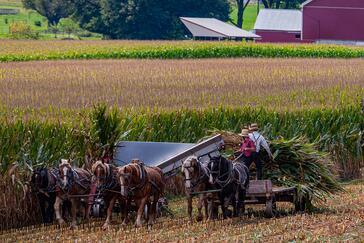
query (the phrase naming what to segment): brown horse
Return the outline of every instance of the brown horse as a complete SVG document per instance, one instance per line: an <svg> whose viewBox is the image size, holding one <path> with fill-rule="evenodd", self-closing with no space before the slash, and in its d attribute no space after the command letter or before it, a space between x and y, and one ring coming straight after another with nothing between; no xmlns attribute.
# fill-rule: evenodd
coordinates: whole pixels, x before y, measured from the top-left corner
<svg viewBox="0 0 364 243"><path fill-rule="evenodd" d="M156 210L158 201L160 197L164 192L164 187L165 185L162 171L157 167L150 167L146 166L138 160L133 160L131 163L122 167L118 171L118 180L120 184L120 191L122 196L128 198L128 202L132 200L134 201L137 207L137 217L135 225L139 228L142 224L141 220L146 205L149 205L151 201L151 206L152 207L148 208L147 219L149 225L153 224L155 220L156 216Z"/></svg>
<svg viewBox="0 0 364 243"><path fill-rule="evenodd" d="M117 200L118 200L123 210L123 215L124 219L123 224L127 223L126 211L127 209L126 197L125 199L120 193L120 186L116 177L117 177L118 169L121 167L116 167L110 164L98 161L93 164L91 169L94 176L94 184L97 188L97 192L102 195L107 209L107 216L104 224L102 228L105 230L109 227L112 217L112 211L115 204Z"/></svg>
<svg viewBox="0 0 364 243"><path fill-rule="evenodd" d="M196 156L190 156L183 162L181 170L185 177L185 187L187 199L188 209L188 214L191 222L193 221L192 216L192 197L191 193L193 192L206 191L211 187L209 183L209 175L207 170L205 166L201 164ZM198 212L197 221L203 220L202 209L203 205L205 208L205 218L208 219L208 205L207 198L205 194L200 194L197 206Z"/></svg>
<svg viewBox="0 0 364 243"><path fill-rule="evenodd" d="M59 168L59 178L57 182L56 197L56 201L54 207L56 214L56 218L61 226L65 223L61 215L60 206L64 200L69 199L72 205L71 211L72 217L71 229L76 227L76 223L77 209L79 204L82 197L86 198L90 192L90 187L91 183L92 175L89 171L79 168L73 168L68 160L62 159ZM88 219L89 217L88 213L84 216Z"/></svg>

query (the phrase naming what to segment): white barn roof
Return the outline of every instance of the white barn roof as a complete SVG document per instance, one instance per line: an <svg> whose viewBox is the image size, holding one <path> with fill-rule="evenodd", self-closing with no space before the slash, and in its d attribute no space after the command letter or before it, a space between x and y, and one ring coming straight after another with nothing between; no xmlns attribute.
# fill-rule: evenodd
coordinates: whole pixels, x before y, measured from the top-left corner
<svg viewBox="0 0 364 243"><path fill-rule="evenodd" d="M302 12L298 10L293 10L271 9L262 9L258 15L254 26L254 30L261 30L284 31L289 31L300 32L302 29Z"/></svg>
<svg viewBox="0 0 364 243"><path fill-rule="evenodd" d="M179 17L183 23L188 29L194 37L209 37L228 38L232 38L236 37L241 38L261 38L257 35L221 21L214 18L199 18Z"/></svg>

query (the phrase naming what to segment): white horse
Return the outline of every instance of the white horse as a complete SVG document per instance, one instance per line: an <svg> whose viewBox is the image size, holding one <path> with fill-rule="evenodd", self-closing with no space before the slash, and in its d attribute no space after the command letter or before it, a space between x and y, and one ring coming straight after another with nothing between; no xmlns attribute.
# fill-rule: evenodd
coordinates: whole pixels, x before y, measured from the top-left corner
<svg viewBox="0 0 364 243"><path fill-rule="evenodd" d="M184 175L185 179L185 188L187 200L189 217L191 222L193 221L192 216L192 197L193 199L192 192L199 192L208 190L211 186L209 183L209 174L207 168L203 164L199 162L198 158L195 156L190 156L183 162L181 170ZM206 194L202 193L199 196L198 205L197 203L198 212L197 221L203 220L202 207L205 206L205 218L208 219L208 207Z"/></svg>

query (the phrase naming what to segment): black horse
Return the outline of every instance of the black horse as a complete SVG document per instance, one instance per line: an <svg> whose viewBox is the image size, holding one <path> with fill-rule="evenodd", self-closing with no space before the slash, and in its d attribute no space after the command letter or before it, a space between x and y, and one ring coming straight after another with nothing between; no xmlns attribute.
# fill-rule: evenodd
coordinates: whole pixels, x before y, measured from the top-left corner
<svg viewBox="0 0 364 243"><path fill-rule="evenodd" d="M30 184L32 192L36 195L40 208L42 216L42 223L52 223L54 219L54 205L56 198L56 186L59 175L59 172L57 168L36 168L33 172L31 178ZM64 213L69 212L70 204L67 200L62 207Z"/></svg>
<svg viewBox="0 0 364 243"><path fill-rule="evenodd" d="M222 190L218 194L218 196L222 210L224 219L226 219L229 215L228 205L233 205L233 216L238 217L242 210L244 213L244 202L247 188L249 184L249 174L248 168L244 165L240 163L234 163L221 156L217 156L210 159L208 166L210 171L210 177L209 182L215 186L216 188Z"/></svg>
<svg viewBox="0 0 364 243"><path fill-rule="evenodd" d="M31 188L33 193L35 193L39 202L43 221L43 223L52 223L54 216L54 208L53 206L55 202L56 196L55 190L58 173L57 169L40 168L36 168L32 173L31 182Z"/></svg>

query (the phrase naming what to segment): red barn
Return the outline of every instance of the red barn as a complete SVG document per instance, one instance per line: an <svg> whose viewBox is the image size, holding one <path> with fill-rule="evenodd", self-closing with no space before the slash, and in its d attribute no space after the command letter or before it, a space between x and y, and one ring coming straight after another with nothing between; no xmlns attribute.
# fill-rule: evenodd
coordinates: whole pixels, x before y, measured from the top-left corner
<svg viewBox="0 0 364 243"><path fill-rule="evenodd" d="M302 15L301 11L297 10L270 9L269 9L262 9L258 15L254 26L254 30L257 35L261 36L261 39L257 40L259 42L301 42L302 20Z"/></svg>
<svg viewBox="0 0 364 243"><path fill-rule="evenodd" d="M308 0L302 4L303 23L302 24L302 38L304 41L333 42L364 42L364 0Z"/></svg>

